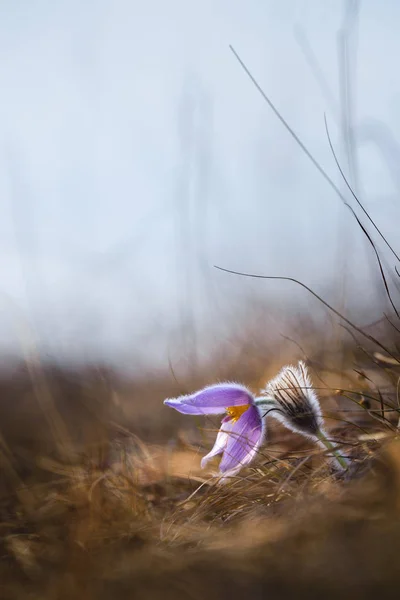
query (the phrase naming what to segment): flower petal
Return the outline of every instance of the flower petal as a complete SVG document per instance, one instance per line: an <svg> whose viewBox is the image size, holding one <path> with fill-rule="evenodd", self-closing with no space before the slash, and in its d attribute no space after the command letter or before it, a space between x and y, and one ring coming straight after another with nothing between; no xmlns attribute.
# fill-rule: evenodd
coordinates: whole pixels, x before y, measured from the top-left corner
<svg viewBox="0 0 400 600"><path fill-rule="evenodd" d="M227 444L228 438L233 426L233 422L224 418L221 427L219 431L214 445L211 451L201 459L201 468L204 468L211 459L219 454L223 452Z"/></svg>
<svg viewBox="0 0 400 600"><path fill-rule="evenodd" d="M206 414L223 414L228 407L253 404L254 400L253 396L247 388L239 384L233 383L222 383L206 387L194 394L182 396L178 398L165 400L164 404L173 408L184 414L199 415Z"/></svg>
<svg viewBox="0 0 400 600"><path fill-rule="evenodd" d="M251 462L263 440L264 428L259 409L255 406L251 406L233 425L220 465L220 469L221 473L227 474L228 470L232 474L236 473L242 467Z"/></svg>

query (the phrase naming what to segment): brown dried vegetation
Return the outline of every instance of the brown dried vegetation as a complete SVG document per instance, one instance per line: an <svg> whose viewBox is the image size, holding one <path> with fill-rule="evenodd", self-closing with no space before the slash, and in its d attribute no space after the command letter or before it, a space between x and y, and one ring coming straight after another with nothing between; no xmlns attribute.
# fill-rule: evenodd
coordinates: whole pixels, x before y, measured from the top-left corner
<svg viewBox="0 0 400 600"><path fill-rule="evenodd" d="M171 599L277 598L398 598L400 583L400 440L396 439L398 417L396 396L397 366L377 361L373 369L352 369L338 377L334 368L315 370L314 385L320 377L322 404L331 433L353 458L351 470L341 478L330 472L323 456L312 445L275 424L270 428L268 442L255 463L225 485L218 486L214 469L203 473L198 465L219 422L191 422L162 407L161 399L181 391L167 379L128 382L103 368L76 372L50 368L27 372L25 365L9 366L0 381L1 452L0 495L0 598L25 600L82 598L89 599ZM243 379L256 387L265 374L260 372Z"/></svg>

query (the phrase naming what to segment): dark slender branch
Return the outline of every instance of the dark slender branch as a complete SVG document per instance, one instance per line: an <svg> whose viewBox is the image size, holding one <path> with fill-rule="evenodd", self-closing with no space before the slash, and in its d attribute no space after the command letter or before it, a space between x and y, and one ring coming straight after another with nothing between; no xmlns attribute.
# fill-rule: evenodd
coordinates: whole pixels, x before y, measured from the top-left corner
<svg viewBox="0 0 400 600"><path fill-rule="evenodd" d="M367 230L358 217L352 207L348 206L348 207L352 213L358 224L367 238L371 245L373 249L377 259L380 271L381 276L384 284L385 290L391 305L397 317L400 319L400 314L399 314L395 305L392 299L390 292L384 272L379 254L375 245L370 235Z"/></svg>
<svg viewBox="0 0 400 600"><path fill-rule="evenodd" d="M231 44L229 47L243 69L261 95L279 120L290 134L318 171L329 185L341 199L348 208L349 205L344 196L320 164L314 157L295 132L290 126L266 94L245 64ZM400 263L400 259L384 237L374 223L377 230L391 251ZM358 199L357 201L363 209L366 212ZM368 215L366 216L373 222Z"/></svg>
<svg viewBox="0 0 400 600"><path fill-rule="evenodd" d="M231 44L229 47L241 66L248 76L256 88L279 120L290 134L306 155L330 186L342 200L346 205L347 203L345 198L333 181L294 131L287 122L266 94L237 53Z"/></svg>
<svg viewBox="0 0 400 600"><path fill-rule="evenodd" d="M366 216L385 243L397 260L400 262L400 258L388 241L377 226L355 193L345 175L338 159L332 143L328 127L327 121L326 114L324 114L324 119L326 132L331 151L338 169L347 187L355 200Z"/></svg>
<svg viewBox="0 0 400 600"><path fill-rule="evenodd" d="M228 269L215 265L214 266L215 268L224 272L250 278L287 281L291 281L304 288L332 312L364 337L378 346L393 358L400 364L400 360L395 356L380 342L372 336L366 333L343 315L320 296L305 284L295 278L278 276L270 276L246 273L236 271Z"/></svg>
<svg viewBox="0 0 400 600"><path fill-rule="evenodd" d="M385 313L384 312L384 316L390 325L399 333L400 333L400 329L390 320L389 316Z"/></svg>

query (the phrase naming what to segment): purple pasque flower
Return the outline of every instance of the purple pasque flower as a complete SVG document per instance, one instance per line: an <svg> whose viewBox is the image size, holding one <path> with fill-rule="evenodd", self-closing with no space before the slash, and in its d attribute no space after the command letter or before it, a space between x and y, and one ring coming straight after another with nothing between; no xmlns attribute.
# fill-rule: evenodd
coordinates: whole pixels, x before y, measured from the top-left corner
<svg viewBox="0 0 400 600"><path fill-rule="evenodd" d="M226 476L235 474L244 466L250 463L255 456L263 440L264 434L264 426L260 410L256 405L252 393L244 386L234 383L222 383L209 386L193 394L165 400L164 404L171 407L184 414L197 415L206 415L225 414L213 448L200 462L203 469L208 461L215 456L222 454L222 458L219 467L220 472Z"/></svg>

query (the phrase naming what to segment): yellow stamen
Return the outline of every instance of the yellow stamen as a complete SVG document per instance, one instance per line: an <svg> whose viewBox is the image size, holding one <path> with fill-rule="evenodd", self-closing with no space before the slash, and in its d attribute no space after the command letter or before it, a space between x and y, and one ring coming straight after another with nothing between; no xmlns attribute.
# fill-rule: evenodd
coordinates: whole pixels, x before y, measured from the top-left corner
<svg viewBox="0 0 400 600"><path fill-rule="evenodd" d="M249 405L243 405L239 406L229 407L225 410L233 422L236 422L249 407Z"/></svg>

